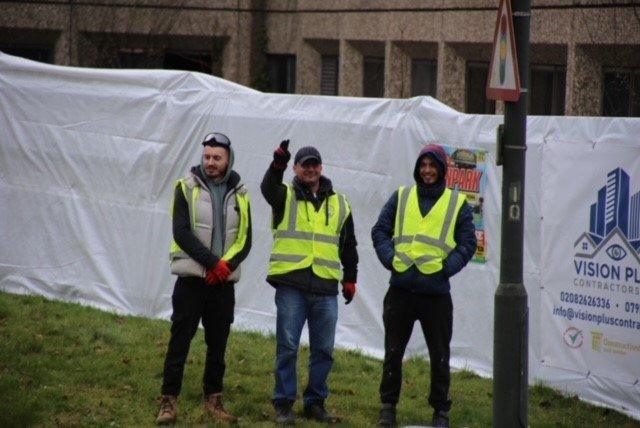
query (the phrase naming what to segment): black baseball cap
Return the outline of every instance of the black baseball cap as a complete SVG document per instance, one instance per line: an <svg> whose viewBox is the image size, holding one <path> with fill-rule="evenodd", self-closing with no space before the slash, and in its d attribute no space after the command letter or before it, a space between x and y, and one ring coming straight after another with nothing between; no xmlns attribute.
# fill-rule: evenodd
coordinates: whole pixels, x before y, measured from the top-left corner
<svg viewBox="0 0 640 428"><path fill-rule="evenodd" d="M319 151L315 147L311 146L306 146L299 149L296 154L294 160L294 164L301 164L309 160L315 159L318 163L322 164L322 160Z"/></svg>

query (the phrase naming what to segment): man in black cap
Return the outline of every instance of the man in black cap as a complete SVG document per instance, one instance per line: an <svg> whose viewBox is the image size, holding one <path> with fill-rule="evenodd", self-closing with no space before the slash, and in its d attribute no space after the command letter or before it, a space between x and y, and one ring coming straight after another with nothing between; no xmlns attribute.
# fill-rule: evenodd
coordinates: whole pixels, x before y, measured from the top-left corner
<svg viewBox="0 0 640 428"><path fill-rule="evenodd" d="M305 417L323 422L336 422L340 420L326 411L325 402L328 395L327 377L332 367L337 311L338 282L342 281L342 293L348 305L355 295L358 257L351 209L344 195L335 192L329 179L322 175L322 159L317 149L310 146L299 149L295 156L293 168L295 176L291 184L283 184L283 173L291 156L288 150L289 140L284 140L274 152L274 158L263 179L261 186L262 193L272 208L272 227L274 239L267 280L276 290L275 301L277 309L277 351L273 403L278 423L295 423L295 414L292 407L297 393L296 360L302 328L308 322L310 348L309 381L303 395Z"/></svg>
<svg viewBox="0 0 640 428"><path fill-rule="evenodd" d="M232 169L234 158L230 140L222 133L211 133L204 138L201 164L192 167L190 173L176 183L172 210L173 238L170 257L172 273L178 275L172 297L171 335L165 359L160 409L156 420L157 424L167 424L176 422L178 397L181 389L184 367L191 341L202 319L207 349L203 382L204 412L216 422L233 422L236 418L225 409L222 401L223 377L225 370L224 358L230 326L233 321L235 300L234 285L240 278L240 264L248 255L251 245L251 225L249 195L237 172Z"/></svg>

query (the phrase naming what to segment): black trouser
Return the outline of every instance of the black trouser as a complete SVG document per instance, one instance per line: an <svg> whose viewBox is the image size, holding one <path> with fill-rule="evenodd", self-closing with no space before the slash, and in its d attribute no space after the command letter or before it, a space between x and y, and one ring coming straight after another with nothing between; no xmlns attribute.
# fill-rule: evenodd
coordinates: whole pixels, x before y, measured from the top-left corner
<svg viewBox="0 0 640 428"><path fill-rule="evenodd" d="M431 367L431 375L429 403L435 410L450 411L451 403L448 397L450 382L450 369L449 365L450 349L450 343L452 335L452 303L450 294L440 295L429 295L412 293L391 285L384 299L383 318L385 330L385 354L380 391L381 402L394 404L398 402L401 388L402 376L402 360L416 320L420 321L429 352Z"/></svg>
<svg viewBox="0 0 640 428"><path fill-rule="evenodd" d="M203 384L204 395L222 392L222 385L225 368L224 356L231 323L232 323L235 303L234 287L232 283L214 286L206 284L203 278L193 277L177 277L172 297L173 312L172 316L171 335L165 360L162 393L168 395L180 395L185 362L189 351L191 341L196 332L201 318L204 328L205 340L207 347Z"/></svg>

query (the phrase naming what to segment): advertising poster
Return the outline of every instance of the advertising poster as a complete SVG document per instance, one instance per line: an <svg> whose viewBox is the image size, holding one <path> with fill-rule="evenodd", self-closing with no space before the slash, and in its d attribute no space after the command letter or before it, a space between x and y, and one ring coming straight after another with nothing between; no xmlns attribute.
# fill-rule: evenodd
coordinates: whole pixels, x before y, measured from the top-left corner
<svg viewBox="0 0 640 428"><path fill-rule="evenodd" d="M542 275L542 350L543 364L601 376L633 384L640 378L640 160L637 155L637 148L611 148L598 157L590 145L567 143L548 144L544 151L543 196L543 214L542 265L546 267Z"/></svg>
<svg viewBox="0 0 640 428"><path fill-rule="evenodd" d="M447 187L451 189L457 189L461 192L466 195L467 202L473 210L473 215L477 241L477 249L472 261L479 263L486 263L486 239L484 227L484 208L483 208L486 183L486 151L466 148L456 148L447 146L443 146L447 155L447 175L446 177Z"/></svg>

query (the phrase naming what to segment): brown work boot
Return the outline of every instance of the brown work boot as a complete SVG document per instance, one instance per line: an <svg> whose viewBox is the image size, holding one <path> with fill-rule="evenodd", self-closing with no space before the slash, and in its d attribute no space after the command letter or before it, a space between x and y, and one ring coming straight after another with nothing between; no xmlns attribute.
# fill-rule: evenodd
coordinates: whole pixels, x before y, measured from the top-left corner
<svg viewBox="0 0 640 428"><path fill-rule="evenodd" d="M159 399L160 403L160 407L158 415L156 419L156 424L160 425L171 424L175 423L177 418L177 409L178 397L171 395L162 395Z"/></svg>
<svg viewBox="0 0 640 428"><path fill-rule="evenodd" d="M223 406L222 397L221 393L207 394L204 399L204 408L205 414L212 418L214 421L221 422L233 422L237 421L237 417L228 412Z"/></svg>

